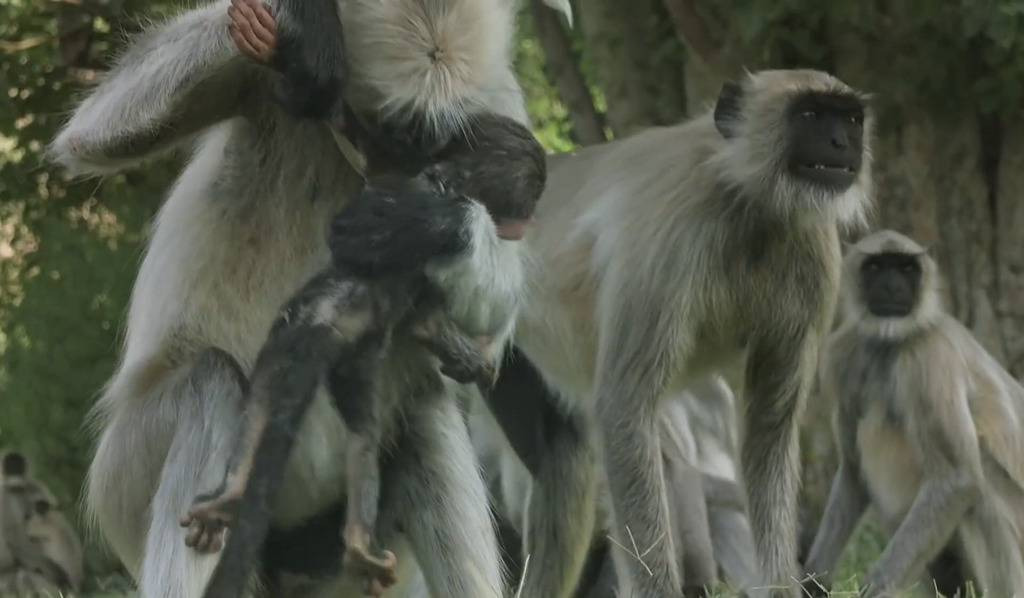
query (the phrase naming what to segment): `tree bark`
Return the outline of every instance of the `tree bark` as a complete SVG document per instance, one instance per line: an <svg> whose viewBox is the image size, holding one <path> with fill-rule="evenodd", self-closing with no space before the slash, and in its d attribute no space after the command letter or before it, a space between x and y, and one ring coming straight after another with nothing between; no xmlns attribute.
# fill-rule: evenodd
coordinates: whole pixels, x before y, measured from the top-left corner
<svg viewBox="0 0 1024 598"><path fill-rule="evenodd" d="M538 38L544 51L546 69L569 113L574 141L583 145L596 144L607 140L605 135L603 118L596 108L590 91L579 65L579 60L572 48L571 40L560 20L560 16L541 0L531 0L531 10Z"/></svg>
<svg viewBox="0 0 1024 598"><path fill-rule="evenodd" d="M586 0L578 4L580 25L586 42L586 56L606 97L608 123L616 137L627 136L650 126L676 124L685 114L685 97L681 46L659 0L638 0L631 2L616 0Z"/></svg>

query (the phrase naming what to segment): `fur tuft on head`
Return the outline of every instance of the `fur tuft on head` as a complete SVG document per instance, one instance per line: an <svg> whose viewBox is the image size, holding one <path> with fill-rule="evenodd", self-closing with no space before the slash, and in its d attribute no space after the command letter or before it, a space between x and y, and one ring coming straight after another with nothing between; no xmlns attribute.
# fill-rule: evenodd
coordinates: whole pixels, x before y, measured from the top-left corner
<svg viewBox="0 0 1024 598"><path fill-rule="evenodd" d="M345 27L346 43L352 74L349 98L358 108L376 110L384 118L401 122L421 118L420 124L430 133L446 133L463 130L468 114L483 109L495 109L490 104L495 95L506 95L510 85L515 86L510 57L514 19L512 4L504 0L339 0L339 11ZM507 115L524 121L525 114L510 114Z"/></svg>
<svg viewBox="0 0 1024 598"><path fill-rule="evenodd" d="M842 279L842 305L845 324L856 326L858 331L864 336L890 340L900 340L927 329L939 321L942 311L939 290L940 283L937 265L928 254L926 249L908 237L892 230L882 230L865 237L849 248L844 259ZM870 313L864 300L860 274L863 263L868 257L887 253L901 253L918 257L921 268L920 295L911 313L903 317L879 317Z"/></svg>
<svg viewBox="0 0 1024 598"><path fill-rule="evenodd" d="M828 73L812 70L765 70L746 74L740 81L727 83L713 114L716 127L725 141L710 161L720 170L722 178L733 183L747 198L765 198L782 216L797 216L811 212L834 218L845 228L863 227L871 204L872 188L870 139L873 123L867 95L852 88ZM779 150L787 146L790 133L787 110L792 100L808 92L848 96L864 104L863 139L863 160L855 181L849 188L839 194L804 182L788 174L785 152Z"/></svg>

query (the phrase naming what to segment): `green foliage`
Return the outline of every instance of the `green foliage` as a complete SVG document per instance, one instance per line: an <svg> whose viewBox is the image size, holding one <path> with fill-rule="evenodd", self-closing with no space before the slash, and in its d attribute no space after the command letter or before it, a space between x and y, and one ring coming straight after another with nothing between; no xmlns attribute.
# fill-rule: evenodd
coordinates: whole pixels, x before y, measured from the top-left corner
<svg viewBox="0 0 1024 598"><path fill-rule="evenodd" d="M1003 113L1018 110L1024 100L1024 3L1019 0L902 0L898 2L813 2L809 0L730 0L716 5L714 13L728 24L728 37L749 68L807 66L831 69L861 85L860 78L873 90L885 92L881 100L893 107L912 105L916 108L923 99L932 105L926 107L958 117L967 105L982 113ZM848 77L842 70L853 61L860 72ZM858 54L854 59L839 56L844 52Z"/></svg>
<svg viewBox="0 0 1024 598"><path fill-rule="evenodd" d="M571 126L567 109L560 99L557 92L544 72L544 54L540 44L533 34L533 27L528 8L524 8L520 13L518 37L515 55L515 63L517 75L526 97L527 109L531 117L535 136L549 152L563 152L572 150L576 145L570 140Z"/></svg>
<svg viewBox="0 0 1024 598"><path fill-rule="evenodd" d="M94 76L93 66L103 66L91 56L107 56L119 39L107 21L97 18L85 20L93 45L83 68L70 69L58 59L55 4L0 0L0 10L11 16L0 22L0 39L11 40L0 47L0 321L0 447L24 450L63 504L76 505L91 442L83 430L86 412L115 363L118 333L139 256L146 222L151 218L172 172L167 166L147 169L145 173L70 183L42 155L81 85L77 82Z"/></svg>

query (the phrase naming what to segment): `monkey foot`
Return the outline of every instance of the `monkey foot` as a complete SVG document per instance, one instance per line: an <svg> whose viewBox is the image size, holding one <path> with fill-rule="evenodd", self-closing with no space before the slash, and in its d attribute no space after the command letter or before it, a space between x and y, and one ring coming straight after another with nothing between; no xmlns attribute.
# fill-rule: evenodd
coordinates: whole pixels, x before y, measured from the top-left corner
<svg viewBox="0 0 1024 598"><path fill-rule="evenodd" d="M367 583L366 596L380 597L385 589L395 584L397 580L397 558L391 551L385 550L381 551L380 556L373 555L365 545L347 545L344 554L344 565L346 569L365 579Z"/></svg>
<svg viewBox="0 0 1024 598"><path fill-rule="evenodd" d="M210 498L198 497L190 509L187 515L180 520L180 526L188 528L185 540L186 545L202 553L212 553L221 550L224 544L225 531L235 519L241 496L230 493L219 493Z"/></svg>

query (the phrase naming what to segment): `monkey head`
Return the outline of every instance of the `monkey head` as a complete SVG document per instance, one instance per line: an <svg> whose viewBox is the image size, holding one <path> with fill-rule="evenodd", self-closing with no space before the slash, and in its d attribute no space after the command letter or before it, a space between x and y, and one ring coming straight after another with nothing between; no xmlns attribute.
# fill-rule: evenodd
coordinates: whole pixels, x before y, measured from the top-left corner
<svg viewBox="0 0 1024 598"><path fill-rule="evenodd" d="M9 452L2 457L2 476L0 476L0 486L7 499L12 501L14 506L27 523L37 517L46 517L57 505L57 501L46 487L28 476L28 461L21 453Z"/></svg>
<svg viewBox="0 0 1024 598"><path fill-rule="evenodd" d="M543 148L529 129L512 119L489 113L479 113L471 117L463 134L456 137L436 156L435 175L452 186L455 191L482 204L488 211L497 228L499 237L511 240L522 238L546 184L546 162Z"/></svg>
<svg viewBox="0 0 1024 598"><path fill-rule="evenodd" d="M868 203L871 182L869 140L873 119L865 96L827 73L810 70L769 70L749 74L740 82L728 82L723 86L713 112L715 127L723 139L724 147L713 159L719 161L726 179L742 188L747 196L764 196L785 213L823 212L837 217L843 223L860 223Z"/></svg>
<svg viewBox="0 0 1024 598"><path fill-rule="evenodd" d="M844 304L847 319L858 322L864 331L872 335L892 339L905 337L933 321L938 313L937 267L925 249L909 238L893 231L883 230L867 236L851 247L844 261L843 282Z"/></svg>

